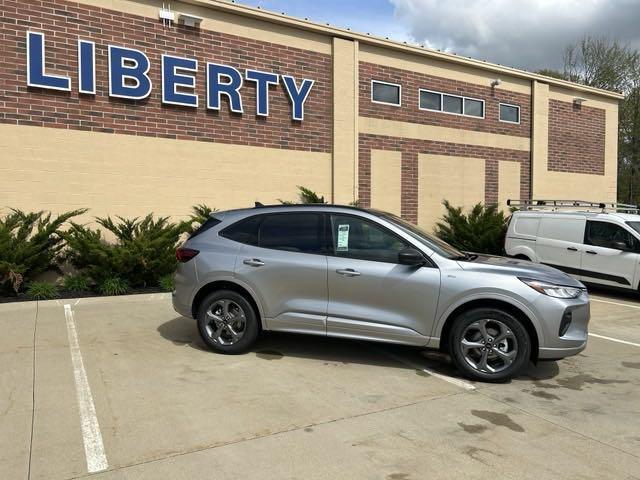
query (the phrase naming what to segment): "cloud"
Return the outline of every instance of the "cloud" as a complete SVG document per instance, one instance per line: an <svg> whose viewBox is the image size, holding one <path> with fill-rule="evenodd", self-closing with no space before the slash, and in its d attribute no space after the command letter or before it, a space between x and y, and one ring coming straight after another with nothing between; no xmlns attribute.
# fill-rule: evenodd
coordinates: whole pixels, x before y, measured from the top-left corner
<svg viewBox="0 0 640 480"><path fill-rule="evenodd" d="M533 70L543 68L561 68L563 52L566 46L580 40L585 34L615 38L636 48L640 48L640 0L388 0L394 5L396 20L407 27L412 40L432 47L500 64Z"/></svg>

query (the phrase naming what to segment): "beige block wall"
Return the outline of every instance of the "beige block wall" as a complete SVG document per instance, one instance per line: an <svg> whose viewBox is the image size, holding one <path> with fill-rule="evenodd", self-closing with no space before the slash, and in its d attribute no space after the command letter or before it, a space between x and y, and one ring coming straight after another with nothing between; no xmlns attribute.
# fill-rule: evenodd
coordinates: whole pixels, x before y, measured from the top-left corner
<svg viewBox="0 0 640 480"><path fill-rule="evenodd" d="M297 185L304 185L328 197L331 191L331 154L210 143L21 126L0 125L0 208L12 207L27 210L48 210L59 212L84 207L92 207L85 220L90 221L93 216L118 215L129 217L143 215L150 212L179 219L185 217L193 204L204 203L220 209L252 207L255 201L276 204L278 199L297 200Z"/></svg>
<svg viewBox="0 0 640 480"><path fill-rule="evenodd" d="M532 144L533 154L532 197L540 199L571 199L614 202L617 198L618 128L618 100L580 92L579 94L565 89L535 81L533 88L533 133ZM585 105L605 109L605 175L598 175L548 171L548 112L549 98L571 103L576 95L587 99Z"/></svg>
<svg viewBox="0 0 640 480"><path fill-rule="evenodd" d="M498 200L500 208L507 213L508 209L506 203L508 199L520 199L521 176L521 164L517 162L503 161L499 161L498 170Z"/></svg>
<svg viewBox="0 0 640 480"><path fill-rule="evenodd" d="M446 199L454 206L461 206L466 210L479 202L483 202L485 194L485 159L475 158L420 154L418 160L419 181L418 188L418 223L421 227L431 230L444 214L445 210L441 202Z"/></svg>
<svg viewBox="0 0 640 480"><path fill-rule="evenodd" d="M371 179L371 207L399 215L401 214L401 176L402 172L401 168L402 156L401 152L381 150L371 150L371 157L370 175Z"/></svg>
<svg viewBox="0 0 640 480"><path fill-rule="evenodd" d="M339 204L349 204L358 198L357 189L358 130L358 42L337 38L333 38L333 126L333 181L332 202Z"/></svg>

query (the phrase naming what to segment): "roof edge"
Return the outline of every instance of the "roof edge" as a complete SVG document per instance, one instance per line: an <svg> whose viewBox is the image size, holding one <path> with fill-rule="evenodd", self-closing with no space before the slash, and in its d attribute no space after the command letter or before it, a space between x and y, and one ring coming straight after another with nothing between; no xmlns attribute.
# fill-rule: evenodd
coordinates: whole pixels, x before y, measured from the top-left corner
<svg viewBox="0 0 640 480"><path fill-rule="evenodd" d="M374 36L311 21L285 15L237 3L233 0L181 0L182 2L247 17L257 18L261 20L313 32L324 35L357 41L367 44L384 48L403 51L435 59L454 63L497 73L501 73L515 77L532 81L539 81L552 85L619 100L624 98L624 94L584 85L564 80L546 76L511 67L496 64L440 51Z"/></svg>

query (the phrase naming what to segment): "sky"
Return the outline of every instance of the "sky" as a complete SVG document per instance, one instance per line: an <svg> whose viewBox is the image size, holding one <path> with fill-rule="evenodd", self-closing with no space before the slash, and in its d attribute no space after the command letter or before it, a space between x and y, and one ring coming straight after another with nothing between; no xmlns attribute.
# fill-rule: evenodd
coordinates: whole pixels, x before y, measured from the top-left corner
<svg viewBox="0 0 640 480"><path fill-rule="evenodd" d="M577 42L586 35L611 37L640 50L640 0L235 0L241 3L316 21L396 40L416 43L478 59L529 70L548 68L562 69L564 46Z"/></svg>

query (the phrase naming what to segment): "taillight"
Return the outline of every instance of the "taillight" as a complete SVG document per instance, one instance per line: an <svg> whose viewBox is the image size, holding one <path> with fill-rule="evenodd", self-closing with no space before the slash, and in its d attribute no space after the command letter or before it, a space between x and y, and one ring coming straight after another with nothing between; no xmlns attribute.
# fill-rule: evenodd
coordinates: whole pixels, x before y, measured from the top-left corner
<svg viewBox="0 0 640 480"><path fill-rule="evenodd" d="M178 262L183 263L187 262L199 254L199 250L181 247L176 250L176 258Z"/></svg>

